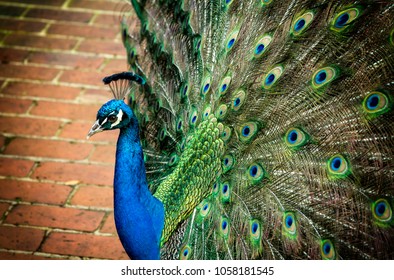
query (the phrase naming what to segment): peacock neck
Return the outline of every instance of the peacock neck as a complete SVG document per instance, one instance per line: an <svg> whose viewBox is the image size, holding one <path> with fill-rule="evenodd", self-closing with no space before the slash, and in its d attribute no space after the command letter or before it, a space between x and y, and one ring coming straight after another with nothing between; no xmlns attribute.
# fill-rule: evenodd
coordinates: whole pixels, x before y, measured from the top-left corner
<svg viewBox="0 0 394 280"><path fill-rule="evenodd" d="M142 148L140 142L137 124L131 121L128 126L121 129L117 145L114 182L114 211L116 228L120 239L124 247L130 258L135 259L159 259L160 253L160 240L162 231L164 224L164 209L162 203L151 194L148 188L146 179Z"/></svg>

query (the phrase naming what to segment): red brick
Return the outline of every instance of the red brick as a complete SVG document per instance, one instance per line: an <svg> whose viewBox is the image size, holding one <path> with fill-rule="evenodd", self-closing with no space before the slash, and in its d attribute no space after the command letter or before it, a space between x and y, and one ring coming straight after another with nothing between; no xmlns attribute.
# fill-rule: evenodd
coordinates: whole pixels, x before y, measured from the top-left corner
<svg viewBox="0 0 394 280"><path fill-rule="evenodd" d="M41 243L44 237L45 232L43 230L28 228L16 227L4 226L0 226L0 248L18 250L33 251L37 250Z"/></svg>
<svg viewBox="0 0 394 280"><path fill-rule="evenodd" d="M56 69L37 67L33 66L19 65L8 65L5 67L0 67L0 77L11 78L27 79L38 80L44 80L48 81L52 80L56 77L59 72L60 71Z"/></svg>
<svg viewBox="0 0 394 280"><path fill-rule="evenodd" d="M115 14L110 15L106 14L100 14L95 17L94 22L95 24L99 24L107 26L112 25L112 26L120 26L120 22L121 21L119 15ZM119 27L119 31L120 29L120 27Z"/></svg>
<svg viewBox="0 0 394 280"><path fill-rule="evenodd" d="M32 100L28 100L18 99L14 98L0 97L0 112L5 113L10 113L21 114L26 113L32 104Z"/></svg>
<svg viewBox="0 0 394 280"><path fill-rule="evenodd" d="M31 18L44 19L62 21L73 22L71 21L80 22L84 22L88 23L92 17L93 15L92 13L80 12L73 11L67 10L58 10L48 9L34 8L30 10L29 10L25 17Z"/></svg>
<svg viewBox="0 0 394 280"><path fill-rule="evenodd" d="M1 6L0 13L0 15L4 16L13 17L17 17L21 16L26 9L25 7L21 7L7 6Z"/></svg>
<svg viewBox="0 0 394 280"><path fill-rule="evenodd" d="M67 259L67 257L63 257L55 256L48 257L30 254L26 253L6 252L0 252L0 260L52 260L63 259Z"/></svg>
<svg viewBox="0 0 394 280"><path fill-rule="evenodd" d="M0 198L8 200L20 200L29 202L33 202L53 204L64 204L66 201L73 187L67 186L47 183L35 182L24 181L5 179L0 179Z"/></svg>
<svg viewBox="0 0 394 280"><path fill-rule="evenodd" d="M116 228L115 226L114 215L112 211L111 213L106 219L104 224L100 230L100 232L105 233L109 233L116 234Z"/></svg>
<svg viewBox="0 0 394 280"><path fill-rule="evenodd" d="M126 53L126 52L123 46L122 42L101 41L99 40L87 39L82 42L78 48L78 51L89 52L99 54L107 54L120 55L124 57L125 57Z"/></svg>
<svg viewBox="0 0 394 280"><path fill-rule="evenodd" d="M32 109L30 113L33 115L47 116L54 117L65 118L79 120L90 120L94 121L96 115L99 108L99 106L95 105L90 105L76 104L60 102L42 101L38 101L37 106Z"/></svg>
<svg viewBox="0 0 394 280"><path fill-rule="evenodd" d="M58 65L71 67L76 68L92 68L96 69L100 67L104 61L103 58L78 55L74 54L54 53L38 52L34 52L28 57L28 62L32 63L50 65Z"/></svg>
<svg viewBox="0 0 394 280"><path fill-rule="evenodd" d="M85 139L90 129L95 121L95 115L90 122L75 122L69 123L64 126L62 131L60 137L64 138L73 139ZM99 141L103 141L107 142L116 143L119 134L119 130L109 130L111 131L106 131L95 135L90 138L89 137L89 141L95 142Z"/></svg>
<svg viewBox="0 0 394 280"><path fill-rule="evenodd" d="M16 138L11 141L7 146L4 152L6 154L21 156L31 156L53 158L65 159L74 160L81 160L86 159L89 155L93 147L93 144L86 144L64 141L60 141L37 139Z"/></svg>
<svg viewBox="0 0 394 280"><path fill-rule="evenodd" d="M83 186L85 187L80 187L71 200L71 204L78 205L88 206L101 207L113 208L113 188L105 187L87 186Z"/></svg>
<svg viewBox="0 0 394 280"><path fill-rule="evenodd" d="M27 96L46 97L60 99L64 100L65 99L74 99L78 96L80 92L80 88L75 88L64 86L60 86L41 84L37 84L21 82L10 82L2 89L2 93L14 95L19 96Z"/></svg>
<svg viewBox="0 0 394 280"><path fill-rule="evenodd" d="M60 182L65 182L73 180L77 180L85 184L99 185L112 186L113 182L113 178L114 170L112 166L103 166L71 163L43 162L35 171L32 176L35 178L52 180Z"/></svg>
<svg viewBox="0 0 394 280"><path fill-rule="evenodd" d="M0 158L0 175L7 176L11 176L22 177L27 176L34 164L34 162L25 160L16 159L4 158Z"/></svg>
<svg viewBox="0 0 394 280"><path fill-rule="evenodd" d="M2 202L0 202L0 220L2 219L5 213L8 209L10 206L10 204Z"/></svg>
<svg viewBox="0 0 394 280"><path fill-rule="evenodd" d="M113 96L109 88L104 89L86 89L84 93L80 96L78 100L83 103L93 103L101 105L105 103L110 100Z"/></svg>
<svg viewBox="0 0 394 280"><path fill-rule="evenodd" d="M113 73L126 71L128 69L127 64L127 60L125 59L115 59L109 61L104 68L103 73L109 74Z"/></svg>
<svg viewBox="0 0 394 280"><path fill-rule="evenodd" d="M60 121L47 120L41 119L30 118L20 117L4 117L0 116L0 132L5 133L9 133L23 135L29 135L50 136L54 136L56 133L61 123Z"/></svg>
<svg viewBox="0 0 394 280"><path fill-rule="evenodd" d="M6 139L6 137L2 135L0 135L0 150L1 150L5 143Z"/></svg>
<svg viewBox="0 0 394 280"><path fill-rule="evenodd" d="M46 1L40 0L18 0L18 3L35 4L42 5L44 4L50 6L62 6L63 4L66 0L44 0ZM8 0L0 0L0 2L11 2Z"/></svg>
<svg viewBox="0 0 394 280"><path fill-rule="evenodd" d="M49 49L54 50L58 49L59 50L72 50L77 43L77 39L63 38L57 38L45 36L38 36L23 34L10 34L4 41L4 45L19 46L34 48Z"/></svg>
<svg viewBox="0 0 394 280"><path fill-rule="evenodd" d="M46 24L47 23L30 21L18 19L8 19L2 18L0 21L0 29L3 30L18 31L22 30L26 32L39 32L45 28ZM24 36L26 35L21 35Z"/></svg>
<svg viewBox="0 0 394 280"><path fill-rule="evenodd" d="M56 34L61 35L74 36L88 38L98 38L105 39L110 40L108 39L113 39L120 33L119 28L111 28L92 26L84 25L62 24L55 23L51 25L47 32L49 34Z"/></svg>
<svg viewBox="0 0 394 280"><path fill-rule="evenodd" d="M11 62L23 62L28 55L29 52L25 50L21 50L8 48L0 48L0 60L2 64L7 64Z"/></svg>
<svg viewBox="0 0 394 280"><path fill-rule="evenodd" d="M93 231L97 229L105 213L102 212L69 208L62 208L51 206L27 205L16 205L8 215L5 221L7 223L19 225L20 224L25 225L49 227L55 228L70 229L88 231Z"/></svg>
<svg viewBox="0 0 394 280"><path fill-rule="evenodd" d="M106 145L104 146L96 146L96 147L93 154L89 159L90 161L105 162L112 164L114 164L115 160L116 148L115 144L110 146Z"/></svg>
<svg viewBox="0 0 394 280"><path fill-rule="evenodd" d="M121 11L126 7L130 7L129 5L125 5L125 2L120 1L107 1L87 0L73 0L70 5L70 7L84 8L87 9L98 10L111 11L115 13L117 13Z"/></svg>
<svg viewBox="0 0 394 280"><path fill-rule="evenodd" d="M52 232L45 241L42 247L42 252L71 255L75 256L90 257L109 259L128 259L128 258L118 238L111 236L102 236L82 234Z"/></svg>
<svg viewBox="0 0 394 280"><path fill-rule="evenodd" d="M59 80L59 81L64 82L76 84L92 85L99 86L103 86L103 82L102 81L103 75L97 72L88 71L70 70L65 70L61 76Z"/></svg>

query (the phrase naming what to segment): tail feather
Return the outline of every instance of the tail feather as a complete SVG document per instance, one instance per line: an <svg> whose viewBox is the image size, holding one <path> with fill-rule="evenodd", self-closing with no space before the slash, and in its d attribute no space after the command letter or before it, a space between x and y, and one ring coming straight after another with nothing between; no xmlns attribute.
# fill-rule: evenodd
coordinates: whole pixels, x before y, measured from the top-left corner
<svg viewBox="0 0 394 280"><path fill-rule="evenodd" d="M147 81L143 88L132 91L131 106L138 114L145 153L148 178L153 192L175 169L188 143L195 135L199 123L214 116L221 124L221 138L225 146L220 174L207 174L212 180L210 195L204 198L187 219L179 225L162 249L162 258L245 259L255 258L288 259L393 258L394 230L393 115L393 24L394 6L385 1L295 1L131 1L141 22L140 34L130 34L126 24L121 27L131 69Z"/></svg>

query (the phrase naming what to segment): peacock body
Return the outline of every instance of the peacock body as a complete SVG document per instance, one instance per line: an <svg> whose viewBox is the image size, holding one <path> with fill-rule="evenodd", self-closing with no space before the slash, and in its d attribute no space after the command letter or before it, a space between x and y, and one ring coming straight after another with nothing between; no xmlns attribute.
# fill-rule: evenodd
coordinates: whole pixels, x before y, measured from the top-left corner
<svg viewBox="0 0 394 280"><path fill-rule="evenodd" d="M391 1L326 1L295 0L147 1L131 0L132 5L140 21L140 31L136 34L126 16L122 22L122 33L130 71L113 75L104 79L116 97L99 110L96 122L89 135L108 129L120 129L116 158L114 186L115 221L119 236L129 256L134 259L354 259L394 259L394 186L393 151L394 143L393 122L394 6ZM130 98L130 108L122 101L125 96Z"/></svg>

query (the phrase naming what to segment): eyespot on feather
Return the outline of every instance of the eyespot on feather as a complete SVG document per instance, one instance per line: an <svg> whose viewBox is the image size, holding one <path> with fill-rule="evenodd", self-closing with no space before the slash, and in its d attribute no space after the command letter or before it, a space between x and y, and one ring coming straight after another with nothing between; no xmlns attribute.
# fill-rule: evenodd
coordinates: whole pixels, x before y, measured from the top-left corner
<svg viewBox="0 0 394 280"><path fill-rule="evenodd" d="M306 31L312 22L314 17L314 13L312 11L308 11L303 14L295 19L291 27L291 34L295 36L301 35L302 33Z"/></svg>
<svg viewBox="0 0 394 280"><path fill-rule="evenodd" d="M231 106L233 111L239 111L239 110L245 102L246 96L245 92L243 90L239 90L239 91L235 93L232 99L232 104Z"/></svg>
<svg viewBox="0 0 394 280"><path fill-rule="evenodd" d="M312 84L313 88L318 89L328 84L338 77L338 71L336 68L332 67L328 66L330 67L326 67L319 69L313 74L312 79Z"/></svg>
<svg viewBox="0 0 394 280"><path fill-rule="evenodd" d="M336 259L336 253L335 248L331 240L326 239L321 241L320 248L322 259L328 260L332 260Z"/></svg>
<svg viewBox="0 0 394 280"><path fill-rule="evenodd" d="M258 58L262 56L267 50L272 40L272 36L268 35L264 35L261 39L258 40L253 49L253 56L254 58Z"/></svg>
<svg viewBox="0 0 394 280"><path fill-rule="evenodd" d="M262 84L263 88L267 90L273 87L283 73L284 68L283 67L279 65L270 70L263 78L263 80Z"/></svg>
<svg viewBox="0 0 394 280"><path fill-rule="evenodd" d="M347 29L353 21L354 22L362 13L362 9L359 7L353 7L340 12L335 16L331 23L331 29L337 32L341 32Z"/></svg>
<svg viewBox="0 0 394 280"><path fill-rule="evenodd" d="M350 173L350 166L348 160L342 155L338 154L333 156L328 160L327 165L328 171L331 176L335 178L343 178L347 177Z"/></svg>
<svg viewBox="0 0 394 280"><path fill-rule="evenodd" d="M302 129L294 127L288 129L284 137L285 142L288 147L294 150L298 150L299 149L307 143L309 139L309 135L305 133Z"/></svg>

